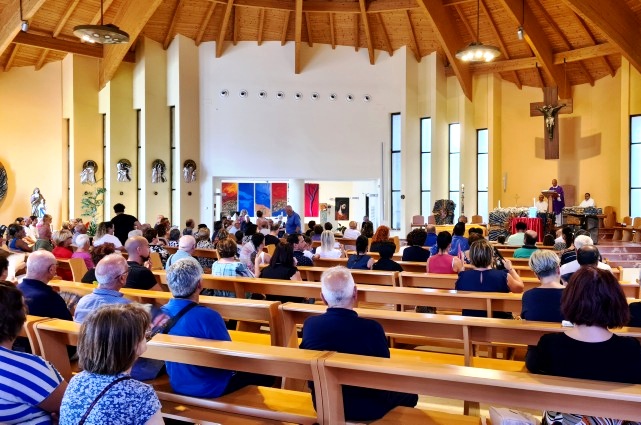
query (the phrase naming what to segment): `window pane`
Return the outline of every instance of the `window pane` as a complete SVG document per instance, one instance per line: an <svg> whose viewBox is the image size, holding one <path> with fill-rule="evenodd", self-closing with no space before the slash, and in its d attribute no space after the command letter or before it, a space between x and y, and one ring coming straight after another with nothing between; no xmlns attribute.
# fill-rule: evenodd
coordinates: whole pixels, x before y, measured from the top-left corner
<svg viewBox="0 0 641 425"><path fill-rule="evenodd" d="M392 176L392 190L401 190L401 153L392 153L392 168L391 172Z"/></svg>
<svg viewBox="0 0 641 425"><path fill-rule="evenodd" d="M488 154L479 154L478 156L477 173L478 171L477 178L477 190L482 191L488 191Z"/></svg>
<svg viewBox="0 0 641 425"><path fill-rule="evenodd" d="M631 143L641 143L641 116L634 116L632 117L631 118Z"/></svg>
<svg viewBox="0 0 641 425"><path fill-rule="evenodd" d="M641 188L641 144L636 144L631 146L630 155L631 160L630 165L630 188Z"/></svg>
<svg viewBox="0 0 641 425"><path fill-rule="evenodd" d="M431 193L430 191L425 191L421 193L421 215L423 215L426 219L426 223L427 221L427 217L432 214Z"/></svg>
<svg viewBox="0 0 641 425"><path fill-rule="evenodd" d="M481 154L482 153L488 153L488 131L489 130L485 129L484 130L480 130L477 132L478 142L478 148L477 153Z"/></svg>
<svg viewBox="0 0 641 425"><path fill-rule="evenodd" d="M421 121L421 152L431 152L431 118L422 118Z"/></svg>
<svg viewBox="0 0 641 425"><path fill-rule="evenodd" d="M392 194L392 229L398 230L401 226L400 222L401 220L401 195L400 191L393 191Z"/></svg>
<svg viewBox="0 0 641 425"><path fill-rule="evenodd" d="M456 123L457 124L450 124L449 129L449 141L450 153L455 153L460 152L460 124Z"/></svg>
<svg viewBox="0 0 641 425"><path fill-rule="evenodd" d="M488 205L488 192L478 192L477 197L477 215L483 216L483 222L487 222L489 216Z"/></svg>
<svg viewBox="0 0 641 425"><path fill-rule="evenodd" d="M630 207L631 217L641 217L641 189L632 189L630 192Z"/></svg>
<svg viewBox="0 0 641 425"><path fill-rule="evenodd" d="M400 114L392 114L392 151L399 151L401 148L401 118Z"/></svg>
<svg viewBox="0 0 641 425"><path fill-rule="evenodd" d="M456 205L456 207L454 213L454 225L458 220L459 215L460 217L460 192L456 191L450 191L449 194L449 199L453 201Z"/></svg>
<svg viewBox="0 0 641 425"><path fill-rule="evenodd" d="M431 153L422 153L421 156L421 190L431 190Z"/></svg>
<svg viewBox="0 0 641 425"><path fill-rule="evenodd" d="M449 175L449 180L450 182L449 187L450 191L458 191L459 186L460 166L460 154L456 153L457 154L450 154L449 159L450 159L449 170L450 170Z"/></svg>

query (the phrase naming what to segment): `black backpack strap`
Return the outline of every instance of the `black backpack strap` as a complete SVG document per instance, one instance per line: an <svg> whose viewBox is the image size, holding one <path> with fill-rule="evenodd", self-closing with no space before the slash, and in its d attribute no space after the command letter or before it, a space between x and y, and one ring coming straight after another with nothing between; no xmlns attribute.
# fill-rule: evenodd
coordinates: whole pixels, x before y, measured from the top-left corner
<svg viewBox="0 0 641 425"><path fill-rule="evenodd" d="M164 334L168 334L170 330L174 327L181 318L193 308L198 306L198 304L194 302L191 302L191 303L183 308L174 316L168 321L162 332Z"/></svg>
<svg viewBox="0 0 641 425"><path fill-rule="evenodd" d="M96 404L107 392L111 388L118 383L127 380L134 379L127 375L128 376L123 376L113 381L106 386L98 395L93 401L83 415L78 424L79 425L84 425L89 414Z"/></svg>

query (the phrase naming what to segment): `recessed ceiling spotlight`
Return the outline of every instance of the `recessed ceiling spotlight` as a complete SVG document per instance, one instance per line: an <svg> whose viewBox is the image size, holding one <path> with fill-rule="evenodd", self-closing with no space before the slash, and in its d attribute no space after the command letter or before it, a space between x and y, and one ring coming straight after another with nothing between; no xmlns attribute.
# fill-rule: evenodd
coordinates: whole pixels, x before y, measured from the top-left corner
<svg viewBox="0 0 641 425"><path fill-rule="evenodd" d="M314 100L318 100L320 97L319 93L315 92L311 94L311 99Z"/></svg>
<svg viewBox="0 0 641 425"><path fill-rule="evenodd" d="M303 97L302 93L298 92L296 92L294 96L294 99L297 100L301 100Z"/></svg>
<svg viewBox="0 0 641 425"><path fill-rule="evenodd" d="M246 90L242 90L239 92L239 96L242 98L246 98L248 96L248 92Z"/></svg>
<svg viewBox="0 0 641 425"><path fill-rule="evenodd" d="M279 99L283 99L285 97L285 93L281 91L279 91L278 93L277 91L276 97Z"/></svg>
<svg viewBox="0 0 641 425"><path fill-rule="evenodd" d="M229 91L225 89L226 90L221 90L219 94L221 98L222 96L223 98L228 96L229 95Z"/></svg>
<svg viewBox="0 0 641 425"><path fill-rule="evenodd" d="M258 95L261 98L266 98L267 96L267 92L263 90L264 91L260 91Z"/></svg>
<svg viewBox="0 0 641 425"><path fill-rule="evenodd" d="M371 96L367 94L363 96L363 101L365 102L369 102L371 100Z"/></svg>
<svg viewBox="0 0 641 425"><path fill-rule="evenodd" d="M329 96L329 100L331 101L335 101L337 97L337 96L335 93L331 93Z"/></svg>

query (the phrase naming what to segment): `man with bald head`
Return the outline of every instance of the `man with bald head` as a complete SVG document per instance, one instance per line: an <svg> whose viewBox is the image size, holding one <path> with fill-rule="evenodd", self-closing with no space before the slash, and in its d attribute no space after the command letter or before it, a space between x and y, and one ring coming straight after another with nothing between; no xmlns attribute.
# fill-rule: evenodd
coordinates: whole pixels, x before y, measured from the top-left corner
<svg viewBox="0 0 641 425"><path fill-rule="evenodd" d="M560 273L567 280L571 274L577 271L581 267L585 265L590 265L595 266L600 269L611 271L611 267L608 265L599 261L600 254L597 247L593 245L593 242L589 235L580 235L575 238L574 243L577 255L577 259L561 266ZM582 257L580 261L578 257Z"/></svg>
<svg viewBox="0 0 641 425"><path fill-rule="evenodd" d="M98 283L98 287L90 294L84 296L77 304L74 315L74 321L81 324L89 313L103 305L110 304L126 304L131 302L118 291L125 285L129 271L129 266L123 256L119 254L110 254L100 260L95 269L95 273Z"/></svg>
<svg viewBox="0 0 641 425"><path fill-rule="evenodd" d="M27 259L27 272L26 276L18 286L25 298L25 302L28 308L28 313L31 315L68 320L73 320L65 302L58 293L54 291L52 287L48 286L48 282L56 275L57 261L53 254L44 250L32 252Z"/></svg>
<svg viewBox="0 0 641 425"><path fill-rule="evenodd" d="M515 250L513 257L516 258L528 258L539 248L535 245L538 239L538 235L536 231L532 230L527 230L524 235L524 242L523 246Z"/></svg>
<svg viewBox="0 0 641 425"><path fill-rule="evenodd" d="M165 270L169 270L170 266L179 260L186 258L190 258L196 247L196 242L195 238L191 235L185 235L180 238L178 244L178 250L168 258L165 266Z"/></svg>
<svg viewBox="0 0 641 425"><path fill-rule="evenodd" d="M143 265L149 260L150 251L148 242L143 236L137 236L127 239L125 244L125 248L128 254L127 264L129 265L129 272L125 286L127 288L162 291L162 289L156 280L151 270Z"/></svg>
<svg viewBox="0 0 641 425"><path fill-rule="evenodd" d="M326 270L321 277L321 297L328 308L325 314L310 317L304 322L302 343L299 348L390 358L390 353L383 327L375 321L358 317L357 313L353 310L357 302L357 290L350 271L346 267L338 266ZM379 419L396 406L414 407L418 399L417 394L411 394L352 387L343 387L343 396L346 420L357 421L367 421ZM315 406L314 390L311 385L312 393Z"/></svg>

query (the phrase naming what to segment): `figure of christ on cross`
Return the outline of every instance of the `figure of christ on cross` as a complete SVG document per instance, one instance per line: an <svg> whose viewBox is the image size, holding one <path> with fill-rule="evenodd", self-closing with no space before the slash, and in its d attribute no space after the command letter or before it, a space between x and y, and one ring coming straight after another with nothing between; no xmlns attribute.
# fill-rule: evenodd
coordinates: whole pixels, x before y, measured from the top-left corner
<svg viewBox="0 0 641 425"><path fill-rule="evenodd" d="M544 116L545 150L545 159L559 159L559 134L557 118L557 114L569 113L573 113L573 104L572 99L564 99L558 102L557 87L544 87L544 102L530 103L530 116Z"/></svg>

